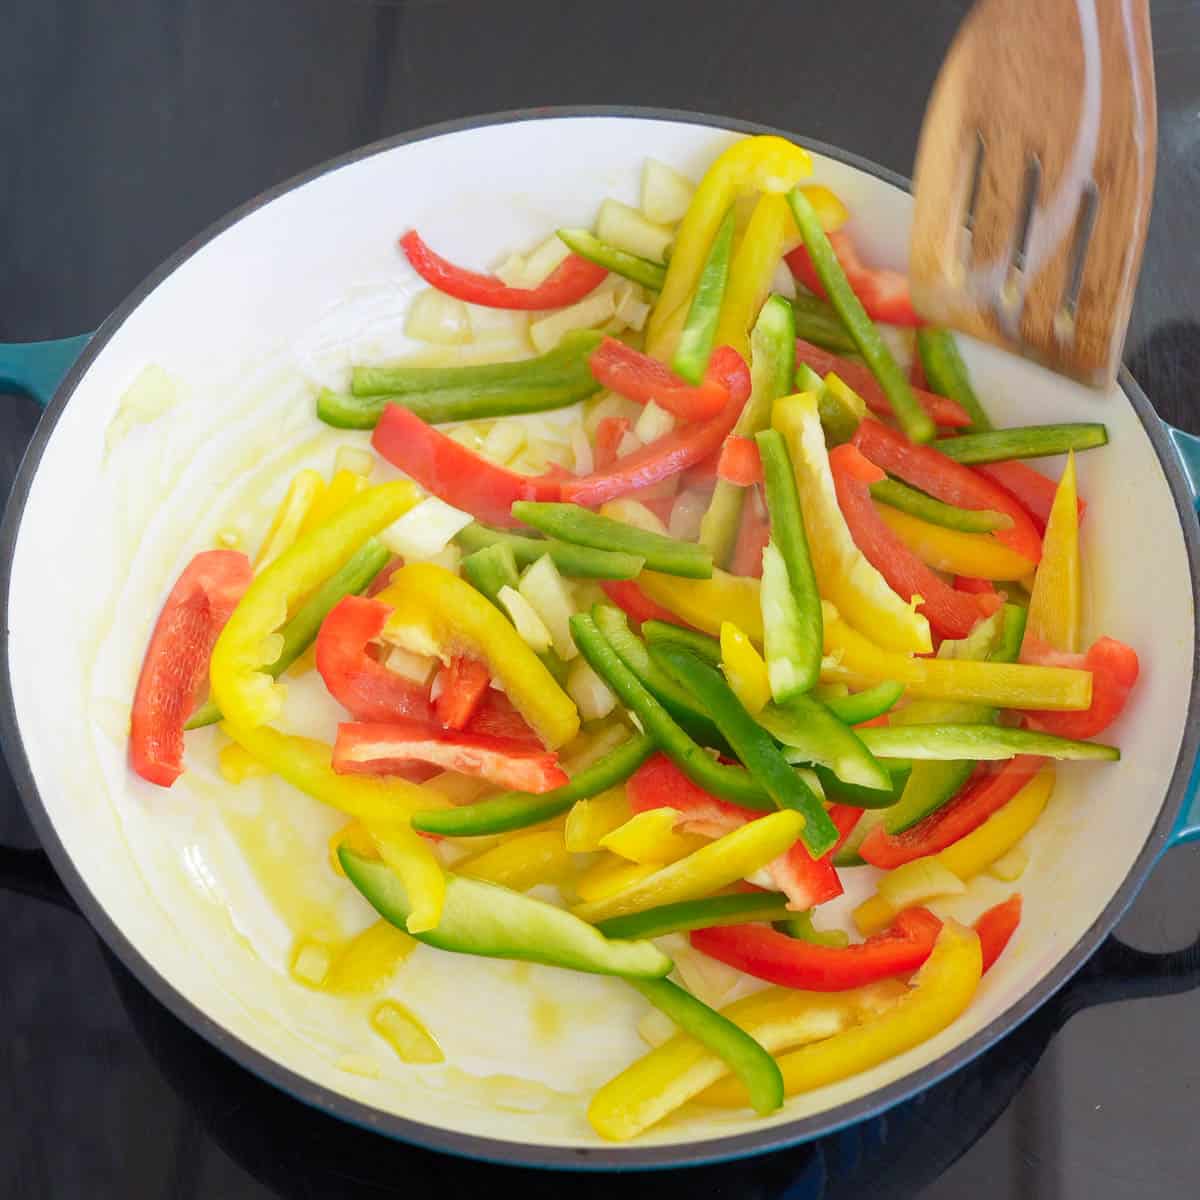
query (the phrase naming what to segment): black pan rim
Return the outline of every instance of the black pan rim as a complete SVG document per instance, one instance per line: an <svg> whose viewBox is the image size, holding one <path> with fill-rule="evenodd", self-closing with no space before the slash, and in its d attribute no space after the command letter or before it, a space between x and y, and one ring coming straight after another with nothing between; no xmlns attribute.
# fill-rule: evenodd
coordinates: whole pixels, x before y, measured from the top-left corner
<svg viewBox="0 0 1200 1200"><path fill-rule="evenodd" d="M853 153L761 123L684 110L618 105L543 107L499 112L437 123L366 145L323 163L259 194L206 228L146 277L103 323L57 389L24 455L0 525L0 603L5 619L0 645L0 727L5 755L28 816L59 877L89 923L128 970L173 1015L243 1067L302 1102L345 1121L406 1143L502 1165L594 1171L651 1170L707 1165L793 1147L870 1118L923 1091L981 1054L1051 998L1086 962L1127 909L1171 839L1200 747L1200 722L1189 721L1158 819L1123 883L1083 935L1044 979L984 1028L931 1063L868 1095L813 1115L747 1133L673 1145L574 1147L509 1141L449 1130L379 1110L311 1081L259 1051L220 1025L165 979L128 940L84 881L57 834L34 779L18 726L9 655L9 611L13 556L32 481L55 427L86 370L133 311L164 280L216 236L261 207L327 173L400 146L458 132L526 121L574 118L618 118L691 124L750 134L777 134L907 191L910 181ZM1177 507L1195 595L1200 577L1200 531L1188 482L1161 420L1128 370L1122 367L1119 382L1154 447ZM1189 714L1197 711L1200 687L1200 612L1197 608Z"/></svg>

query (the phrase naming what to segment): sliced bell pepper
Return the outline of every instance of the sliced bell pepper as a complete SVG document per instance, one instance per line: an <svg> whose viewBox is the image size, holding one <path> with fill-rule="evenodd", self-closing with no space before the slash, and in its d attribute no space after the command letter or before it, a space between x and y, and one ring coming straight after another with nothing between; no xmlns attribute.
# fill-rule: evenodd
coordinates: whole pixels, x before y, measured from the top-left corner
<svg viewBox="0 0 1200 1200"><path fill-rule="evenodd" d="M664 357L666 335L694 291L714 237L735 198L749 191L785 192L812 172L811 158L805 150L776 136L767 135L740 139L721 154L709 168L694 195L678 229L662 290L647 326L647 349L657 357Z"/></svg>
<svg viewBox="0 0 1200 1200"><path fill-rule="evenodd" d="M682 378L693 384L699 384L705 373L711 354L729 274L734 232L734 211L732 205L717 230L698 278L672 359L672 367Z"/></svg>
<svg viewBox="0 0 1200 1200"><path fill-rule="evenodd" d="M722 384L729 395L724 408L715 416L703 421L691 422L677 428L618 460L610 470L562 481L560 499L588 507L595 507L605 502L671 478L715 452L733 428L750 393L750 372L741 357L730 348L722 346L712 353L706 377ZM513 496L512 499L558 499L558 496Z"/></svg>
<svg viewBox="0 0 1200 1200"><path fill-rule="evenodd" d="M1013 521L1006 514L985 510L965 509L946 504L895 480L884 479L871 484L872 499L933 524L962 532L983 533L1011 527Z"/></svg>
<svg viewBox="0 0 1200 1200"><path fill-rule="evenodd" d="M720 638L721 656L721 667L730 686L737 698L751 715L757 715L771 699L771 688L766 663L744 632L730 621L724 621L721 626Z"/></svg>
<svg viewBox="0 0 1200 1200"><path fill-rule="evenodd" d="M292 544L300 534L305 523L307 515L316 504L325 488L324 480L316 470L307 469L299 472L291 481L254 559L254 567L258 568L277 557Z"/></svg>
<svg viewBox="0 0 1200 1200"><path fill-rule="evenodd" d="M886 681L875 686L846 696L829 696L821 698L821 702L842 722L849 725L856 725L880 717L892 709L904 693L904 686L894 681Z"/></svg>
<svg viewBox="0 0 1200 1200"><path fill-rule="evenodd" d="M594 263L608 271L629 279L655 291L661 290L667 269L663 265L621 249L596 237L588 230L577 228L566 228L557 230L557 235L573 253Z"/></svg>
<svg viewBox="0 0 1200 1200"><path fill-rule="evenodd" d="M974 928L980 940L982 961L982 972L986 973L1004 951L1019 926L1022 913L1022 897L1018 892L990 908L975 921Z"/></svg>
<svg viewBox="0 0 1200 1200"><path fill-rule="evenodd" d="M404 822L385 825L368 824L367 830L383 863L394 872L402 882L411 906L404 929L412 936L435 928L439 924L445 898L446 880L441 864L429 842L419 836Z"/></svg>
<svg viewBox="0 0 1200 1200"><path fill-rule="evenodd" d="M272 720L281 709L284 691L263 668L277 660L282 644L277 631L286 619L289 609L343 567L367 540L388 526L417 502L417 490L406 480L369 487L327 523L300 538L255 578L217 639L211 658L212 699L230 723L251 728Z"/></svg>
<svg viewBox="0 0 1200 1200"><path fill-rule="evenodd" d="M301 534L307 534L344 509L351 500L368 487L367 479L361 474L345 467L336 471L328 485L322 488L308 508L300 530Z"/></svg>
<svg viewBox="0 0 1200 1200"><path fill-rule="evenodd" d="M965 1011L978 987L982 972L980 942L974 931L946 921L911 990L878 1015L828 1037L778 1057L787 1095L810 1091L860 1073L924 1043L947 1027ZM696 1097L702 1103L726 1106L745 1105L745 1090L735 1081L722 1081Z"/></svg>
<svg viewBox="0 0 1200 1200"><path fill-rule="evenodd" d="M846 277L848 283L868 316L873 320L892 325L914 327L924 324L912 306L907 276L900 272L883 268L871 268L863 264L850 236L842 230L828 233L830 245ZM792 250L786 257L787 264L795 277L811 292L821 299L827 298L827 290L806 246L802 245Z"/></svg>
<svg viewBox="0 0 1200 1200"><path fill-rule="evenodd" d="M777 893L752 891L671 904L598 922L596 928L609 938L653 938L676 932L685 932L695 929L744 924L748 922L781 920L791 916L785 897Z"/></svg>
<svg viewBox="0 0 1200 1200"><path fill-rule="evenodd" d="M622 580L637 577L644 565L644 560L637 556L613 551L596 550L588 547L574 545L554 538L535 538L494 530L476 521L459 531L455 540L465 550L471 553L494 547L504 547L513 554L514 565L520 567L529 566L547 553L561 574L573 577ZM517 587L514 580L510 586ZM499 585L493 590L498 593Z"/></svg>
<svg viewBox="0 0 1200 1200"><path fill-rule="evenodd" d="M1001 511L1012 519L1013 527L997 531L994 537L1036 565L1041 556L1041 540L1028 515L1005 491L970 469L948 458L932 447L914 445L898 433L873 420L864 420L855 434L854 443L865 457L888 473L947 503L960 507ZM980 571L962 570L955 573L986 577Z"/></svg>
<svg viewBox="0 0 1200 1200"><path fill-rule="evenodd" d="M246 555L233 550L211 550L196 554L173 586L158 617L146 651L132 705L130 732L130 759L133 770L145 780L169 788L183 771L184 726L207 677L213 646L253 579L253 569Z"/></svg>
<svg viewBox="0 0 1200 1200"><path fill-rule="evenodd" d="M638 584L630 581L613 581L605 580L600 583L601 588L610 601L627 614L631 619L639 624L650 621L674 625L679 620L675 614L652 600L644 593Z"/></svg>
<svg viewBox="0 0 1200 1200"><path fill-rule="evenodd" d="M673 642L687 647L700 657L712 665L719 665L722 655L719 641L675 623L673 619L665 621L651 619L643 623L641 632L647 643ZM670 619L674 614L667 614Z"/></svg>
<svg viewBox="0 0 1200 1200"><path fill-rule="evenodd" d="M829 460L839 506L856 545L875 569L879 571L901 599L917 602L917 611L927 618L932 629L941 637L964 638L985 615L986 600L956 591L925 565L890 528L872 500L870 485L886 478L884 472L870 462L850 443L833 448Z"/></svg>
<svg viewBox="0 0 1200 1200"><path fill-rule="evenodd" d="M384 630L384 639L394 641L417 653L445 655L465 654L486 662L491 677L499 681L512 705L552 751L570 741L579 730L579 717L574 704L510 624L487 599L445 568L429 563L411 563L394 572L388 588L377 597L393 609ZM476 720L471 725L472 732L485 733Z"/></svg>
<svg viewBox="0 0 1200 1200"><path fill-rule="evenodd" d="M785 438L796 475L803 520L820 590L856 628L868 630L882 646L899 651L928 652L932 646L928 621L901 598L855 544L839 505L814 393L802 393L777 402L772 422Z"/></svg>
<svg viewBox="0 0 1200 1200"><path fill-rule="evenodd" d="M1057 483L1019 459L974 467L974 471L997 485L1011 496L1029 515L1039 533L1044 532L1057 490ZM1083 519L1087 505L1080 497L1077 502L1079 520Z"/></svg>
<svg viewBox="0 0 1200 1200"><path fill-rule="evenodd" d="M1025 635L1032 646L1041 644L1054 650L1074 654L1080 650L1082 591L1075 457L1072 450L1058 486L1043 538L1043 555L1037 569L1030 599Z"/></svg>
<svg viewBox="0 0 1200 1200"><path fill-rule="evenodd" d="M421 722L431 722L433 714L426 689L390 670L367 653L367 645L382 633L390 612L388 606L375 599L347 595L326 617L315 642L316 666L331 695L358 720L377 721L405 718Z"/></svg>
<svg viewBox="0 0 1200 1200"><path fill-rule="evenodd" d="M517 523L510 513L512 502L523 499L558 501L563 487L557 475L524 476L495 465L426 423L409 410L392 403L384 411L372 435L372 445L384 458L442 500L490 524L511 527Z"/></svg>
<svg viewBox="0 0 1200 1200"><path fill-rule="evenodd" d="M965 364L960 355L954 335L948 330L926 326L917 332L918 361L930 388L958 402L969 415L972 423L965 427L968 433L986 432L992 428L992 424L975 393Z"/></svg>
<svg viewBox="0 0 1200 1200"><path fill-rule="evenodd" d="M538 885L562 883L571 873L572 866L560 828L525 832L501 842L468 858L456 861L454 868L456 875L486 881L523 893Z"/></svg>
<svg viewBox="0 0 1200 1200"><path fill-rule="evenodd" d="M519 741L532 746L540 746L542 741L539 735L529 724L504 693L489 687L472 716L466 731L476 734Z"/></svg>
<svg viewBox="0 0 1200 1200"><path fill-rule="evenodd" d="M717 478L740 488L763 482L762 463L756 443L752 439L736 435L729 435L722 446L717 466Z"/></svg>
<svg viewBox="0 0 1200 1200"><path fill-rule="evenodd" d="M1129 646L1112 638L1104 637L1094 642L1085 655L1059 653L1026 638L1022 648L1022 662L1039 664L1046 668L1073 668L1092 673L1091 703L1086 710L1070 712L1027 710L1023 713L1027 724L1032 728L1070 738L1092 738L1107 729L1121 714L1139 674L1138 654Z"/></svg>
<svg viewBox="0 0 1200 1200"><path fill-rule="evenodd" d="M808 343L837 355L858 355L857 347L829 302L814 295L799 293L791 301L795 317L796 336Z"/></svg>
<svg viewBox="0 0 1200 1200"><path fill-rule="evenodd" d="M918 516L883 505L879 507L878 514L881 521L910 551L935 570L993 581L1009 581L1024 578L1029 572L1031 564L1023 555L1000 543L995 535L962 532L932 523Z"/></svg>
<svg viewBox="0 0 1200 1200"><path fill-rule="evenodd" d="M730 572L735 575L757 579L761 579L763 555L770 540L771 533L769 519L759 487L748 489L742 508L737 543L729 564Z"/></svg>
<svg viewBox="0 0 1200 1200"><path fill-rule="evenodd" d="M1062 423L1014 427L941 439L935 444L942 453L961 463L973 465L1003 461L1051 456L1101 447L1108 443L1107 428L1101 423Z"/></svg>
<svg viewBox="0 0 1200 1200"><path fill-rule="evenodd" d="M607 337L591 355L589 361L593 376L604 388L643 405L653 402L661 408L686 421L706 420L719 414L728 402L728 390L720 380L707 376L694 384L677 375L656 359L641 353L615 338Z"/></svg>
<svg viewBox="0 0 1200 1200"><path fill-rule="evenodd" d="M808 695L800 695L783 704L770 706L759 713L758 720L768 732L785 747L785 754L789 761L806 761L826 767L846 784L878 791L890 789L892 785L888 771L869 751L860 736L865 730L856 731L845 726L829 709Z"/></svg>
<svg viewBox="0 0 1200 1200"><path fill-rule="evenodd" d="M454 655L449 666L441 674L442 689L435 702L434 711L441 724L451 730L462 730L467 728L490 684L490 673L486 664L477 659L462 655Z"/></svg>
<svg viewBox="0 0 1200 1200"><path fill-rule="evenodd" d="M526 310L542 310L563 307L577 302L599 285L608 273L605 268L575 254L569 255L543 283L533 288L511 288L495 277L473 272L454 265L430 249L415 231L408 231L400 240L399 244L412 267L429 284L442 292L465 302L495 308Z"/></svg>
<svg viewBox="0 0 1200 1200"><path fill-rule="evenodd" d="M663 809L631 815L630 819L601 837L599 846L619 857L638 864L661 866L678 860L707 844L705 837L675 830L676 814Z"/></svg>

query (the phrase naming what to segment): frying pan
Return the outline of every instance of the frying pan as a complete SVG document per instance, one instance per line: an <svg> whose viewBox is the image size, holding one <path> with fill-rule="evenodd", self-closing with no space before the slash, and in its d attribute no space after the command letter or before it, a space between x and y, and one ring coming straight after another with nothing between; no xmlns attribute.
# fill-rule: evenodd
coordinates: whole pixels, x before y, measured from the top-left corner
<svg viewBox="0 0 1200 1200"><path fill-rule="evenodd" d="M627 1146L603 1144L584 1121L587 1096L642 1048L634 1032L640 1002L620 982L417 950L389 986L442 1041L446 1064L413 1069L394 1060L368 1028L368 1002L307 991L287 975L288 956L298 934L348 935L370 919L361 900L328 870L325 843L337 817L270 779L224 786L214 771L215 733L189 741L189 770L169 793L142 783L125 766L128 707L148 628L180 567L223 530L260 530L288 477L305 464L328 470L335 447L362 436L324 429L311 413L314 387L342 382L347 364L403 352L402 311L418 284L393 251L396 234L411 225L466 264L481 266L563 224L587 223L604 194L634 201L641 159L652 155L695 177L738 134L776 131L706 116L645 110L566 109L507 114L434 127L358 150L257 198L198 237L144 282L90 339L0 349L0 375L48 404L9 500L0 537L4 558L3 724L6 756L38 835L73 899L119 959L168 1009L235 1060L308 1104L393 1137L480 1158L533 1165L617 1168L693 1165L798 1144L882 1111L968 1063L1042 1005L1090 958L1167 847L1198 836L1195 590L1200 540L1195 513L1200 441L1162 424L1128 373L1103 397L987 347L967 347L976 386L1002 421L1104 420L1112 443L1080 459L1088 634L1108 633L1137 647L1144 676L1113 737L1125 755L1112 769L1062 768L1052 803L1030 838L1023 926L964 1016L935 1039L866 1073L792 1100L771 1119L707 1109L684 1114ZM868 260L902 268L912 203L903 180L854 156L798 138L815 152L815 179L838 191L853 213L852 233ZM1012 889L982 877L946 911L967 920ZM320 730L328 718L298 684L292 728Z"/></svg>

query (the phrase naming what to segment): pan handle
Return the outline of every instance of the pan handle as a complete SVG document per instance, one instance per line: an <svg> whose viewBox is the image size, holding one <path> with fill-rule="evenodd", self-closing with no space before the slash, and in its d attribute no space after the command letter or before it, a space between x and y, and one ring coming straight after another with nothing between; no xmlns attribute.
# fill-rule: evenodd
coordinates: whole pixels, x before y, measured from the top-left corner
<svg viewBox="0 0 1200 1200"><path fill-rule="evenodd" d="M48 405L60 383L93 336L89 333L69 338L40 342L0 344L0 390L14 390L28 394L43 408Z"/></svg>

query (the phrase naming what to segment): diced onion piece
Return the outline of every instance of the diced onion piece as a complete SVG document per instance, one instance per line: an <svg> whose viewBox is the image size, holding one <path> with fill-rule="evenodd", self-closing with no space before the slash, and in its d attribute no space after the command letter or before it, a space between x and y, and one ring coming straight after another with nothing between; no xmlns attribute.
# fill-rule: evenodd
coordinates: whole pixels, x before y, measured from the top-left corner
<svg viewBox="0 0 1200 1200"><path fill-rule="evenodd" d="M393 1048L400 1059L407 1064L427 1064L443 1062L444 1055L438 1044L416 1017L404 1007L393 1001L385 1001L376 1008L371 1017L371 1025Z"/></svg>
<svg viewBox="0 0 1200 1200"><path fill-rule="evenodd" d="M499 309L478 305L466 304L472 333L477 341L485 343L491 342L502 343L508 342L528 345L529 313L522 310Z"/></svg>
<svg viewBox="0 0 1200 1200"><path fill-rule="evenodd" d="M797 293L795 280L786 262L781 260L777 265L771 281L770 289L772 293L779 294L790 300L794 298Z"/></svg>
<svg viewBox="0 0 1200 1200"><path fill-rule="evenodd" d="M549 554L545 554L524 570L519 583L519 592L529 603L549 631L556 654L566 662L577 656L578 650L570 631L570 619L575 610L575 603L568 584L562 578Z"/></svg>
<svg viewBox="0 0 1200 1200"><path fill-rule="evenodd" d="M539 654L548 651L552 645L552 638L550 632L536 611L526 598L508 584L499 590L498 598L508 614L517 632L530 648Z"/></svg>
<svg viewBox="0 0 1200 1200"><path fill-rule="evenodd" d="M510 287L524 287L527 264L525 257L521 255L512 253L494 269L493 273L501 282Z"/></svg>
<svg viewBox="0 0 1200 1200"><path fill-rule="evenodd" d="M460 569L463 556L462 548L452 541L446 544L441 551L425 560L434 565L439 566L456 575L460 574Z"/></svg>
<svg viewBox="0 0 1200 1200"><path fill-rule="evenodd" d="M989 873L999 880L1006 882L1013 882L1020 878L1028 866L1030 859L1029 851L1022 846L1018 845L991 863L988 869Z"/></svg>
<svg viewBox="0 0 1200 1200"><path fill-rule="evenodd" d="M615 317L629 327L640 332L644 327L651 306L642 300L635 285L634 289L619 297L616 304Z"/></svg>
<svg viewBox="0 0 1200 1200"><path fill-rule="evenodd" d="M497 420L480 446L480 455L502 466L511 462L526 444L526 431L521 421Z"/></svg>
<svg viewBox="0 0 1200 1200"><path fill-rule="evenodd" d="M674 538L685 541L694 541L698 538L703 517L709 506L709 498L706 493L689 489L679 494L671 511L668 532Z"/></svg>
<svg viewBox="0 0 1200 1200"><path fill-rule="evenodd" d="M626 418L632 423L640 414L641 406L630 400L615 393L607 392L593 401L585 402L583 425L589 436L594 437L600 422L608 418Z"/></svg>
<svg viewBox="0 0 1200 1200"><path fill-rule="evenodd" d="M612 291L587 296L578 302L531 323L529 333L534 346L540 355L555 349L564 335L573 330L590 328L602 324L613 316L615 307Z"/></svg>
<svg viewBox="0 0 1200 1200"><path fill-rule="evenodd" d="M270 774L270 770L264 766L237 743L232 742L222 748L218 755L218 769L223 779L234 784L239 784L250 778L258 777Z"/></svg>
<svg viewBox="0 0 1200 1200"><path fill-rule="evenodd" d="M304 940L296 949L292 957L291 975L299 981L313 987L319 987L323 982L332 963L332 952L328 946L313 940Z"/></svg>
<svg viewBox="0 0 1200 1200"><path fill-rule="evenodd" d="M666 525L648 508L640 502L626 498L620 498L603 503L599 511L601 515L645 531L665 535L669 534Z"/></svg>
<svg viewBox="0 0 1200 1200"><path fill-rule="evenodd" d="M641 209L647 219L659 224L669 225L680 221L686 213L695 189L691 181L668 165L652 158L647 158L644 163L641 184Z"/></svg>
<svg viewBox="0 0 1200 1200"><path fill-rule="evenodd" d="M933 856L925 856L899 866L882 877L878 885L878 893L896 913L936 897L961 894L966 890L963 881Z"/></svg>
<svg viewBox="0 0 1200 1200"><path fill-rule="evenodd" d="M573 421L569 428L569 438L573 459L574 470L577 475L590 475L594 469L594 454L592 445L582 424Z"/></svg>
<svg viewBox="0 0 1200 1200"><path fill-rule="evenodd" d="M447 431L446 436L473 452L478 453L483 443L484 435L480 427L473 423L465 423Z"/></svg>
<svg viewBox="0 0 1200 1200"><path fill-rule="evenodd" d="M215 541L217 545L224 548L235 549L242 545L243 539L243 532L235 527L227 527L218 531L215 537Z"/></svg>
<svg viewBox="0 0 1200 1200"><path fill-rule="evenodd" d="M881 336L898 364L902 369L907 370L914 358L915 331L907 327L889 325L876 322L876 326Z"/></svg>
<svg viewBox="0 0 1200 1200"><path fill-rule="evenodd" d="M675 427L676 422L673 415L652 401L645 406L634 427L634 433L644 444L652 442L672 431Z"/></svg>
<svg viewBox="0 0 1200 1200"><path fill-rule="evenodd" d="M642 447L643 443L639 437L631 429L624 432L616 448L616 456L619 458L627 456L635 452Z"/></svg>
<svg viewBox="0 0 1200 1200"><path fill-rule="evenodd" d="M452 345L464 343L471 338L471 328L465 303L430 287L418 293L412 302L407 315L404 331L409 338L441 345Z"/></svg>
<svg viewBox="0 0 1200 1200"><path fill-rule="evenodd" d="M554 233L526 257L523 287L534 288L541 284L566 258L570 253L570 248Z"/></svg>
<svg viewBox="0 0 1200 1200"><path fill-rule="evenodd" d="M567 675L566 690L578 707L581 718L586 721L600 719L612 712L616 704L616 698L610 688L592 669L583 658L579 657L572 664Z"/></svg>
<svg viewBox="0 0 1200 1200"><path fill-rule="evenodd" d="M420 502L380 534L380 539L391 552L402 557L407 561L424 561L434 558L444 549L454 536L473 520L472 516L447 504L439 498L431 496Z"/></svg>
<svg viewBox="0 0 1200 1200"><path fill-rule="evenodd" d="M687 989L700 1000L715 1008L726 998L743 976L741 971L691 948L685 943L672 953L676 972Z"/></svg>
<svg viewBox="0 0 1200 1200"><path fill-rule="evenodd" d="M396 674L422 687L426 686L440 666L440 661L437 657L417 654L398 646L393 646L389 650L385 663L386 668Z"/></svg>
<svg viewBox="0 0 1200 1200"><path fill-rule="evenodd" d="M679 1033L679 1029L671 1019L658 1009L650 1007L637 1022L637 1031L644 1041L650 1046L655 1048L663 1044Z"/></svg>
<svg viewBox="0 0 1200 1200"><path fill-rule="evenodd" d="M369 478L373 471L376 459L371 452L361 447L347 444L340 446L336 452L334 464L335 472L346 470L365 478Z"/></svg>
<svg viewBox="0 0 1200 1200"><path fill-rule="evenodd" d="M660 263L664 262L667 249L673 239L672 231L660 224L650 221L639 211L625 204L610 198L605 200L600 207L595 226L595 233L599 239L628 252Z"/></svg>

